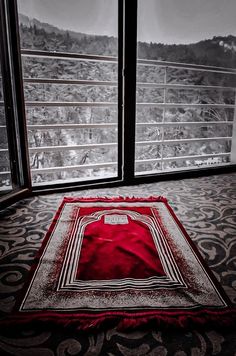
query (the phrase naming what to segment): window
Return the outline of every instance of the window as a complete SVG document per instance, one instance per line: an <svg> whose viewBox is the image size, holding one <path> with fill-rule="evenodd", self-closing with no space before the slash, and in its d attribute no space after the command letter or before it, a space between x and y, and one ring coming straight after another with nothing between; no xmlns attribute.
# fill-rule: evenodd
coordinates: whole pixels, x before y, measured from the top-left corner
<svg viewBox="0 0 236 356"><path fill-rule="evenodd" d="M230 12L236 9L236 5L218 3L212 8L209 1L200 2L145 0L138 0L138 50L137 73L136 116L136 148L135 174L139 175L195 169L224 165L235 163L235 153L236 138L232 128L236 125L235 120L236 52L236 34L233 17ZM227 24L219 20L219 15L229 19Z"/></svg>
<svg viewBox="0 0 236 356"><path fill-rule="evenodd" d="M112 0L98 1L84 0L77 2L70 0L66 2L60 1L19 0L18 5L20 28L21 49L24 81L24 89L31 174L33 187L48 184L79 182L109 178L117 178L119 174L118 169L118 0Z"/></svg>
<svg viewBox="0 0 236 356"><path fill-rule="evenodd" d="M11 16L11 10L14 10L14 3L10 3L6 1L0 0L0 45L1 49L0 58L1 65L0 94L0 202L2 206L28 194L30 189L30 184L28 172L27 147L25 136L24 113L23 100L21 88L20 63L18 54L19 50L16 43L16 34L17 22L14 16L15 10Z"/></svg>

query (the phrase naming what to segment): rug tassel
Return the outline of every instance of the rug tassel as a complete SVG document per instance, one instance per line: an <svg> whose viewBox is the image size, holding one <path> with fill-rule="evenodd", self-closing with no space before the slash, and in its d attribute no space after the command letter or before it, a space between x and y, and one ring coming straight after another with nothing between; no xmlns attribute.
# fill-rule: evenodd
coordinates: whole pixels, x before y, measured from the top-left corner
<svg viewBox="0 0 236 356"><path fill-rule="evenodd" d="M65 327L73 327L80 330L86 330L97 329L101 327L117 327L117 330L123 331L145 326L150 325L166 329L171 327L186 328L200 326L224 327L233 327L236 323L236 312L233 308L229 310L218 314L204 312L204 313L197 315L177 315L173 316L167 315L154 315L126 317L125 315L106 315L97 317L83 317L79 315L75 318L57 316L51 319L51 317L46 315L39 320L34 316L24 317L20 315L13 317L9 317L0 321L1 326L17 325L22 326L23 324L38 323L56 324Z"/></svg>

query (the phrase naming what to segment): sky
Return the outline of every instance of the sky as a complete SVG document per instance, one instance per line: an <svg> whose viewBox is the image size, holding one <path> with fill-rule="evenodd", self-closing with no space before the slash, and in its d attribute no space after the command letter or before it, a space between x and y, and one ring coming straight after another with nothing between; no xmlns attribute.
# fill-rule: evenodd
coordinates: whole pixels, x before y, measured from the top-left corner
<svg viewBox="0 0 236 356"><path fill-rule="evenodd" d="M169 43L192 43L215 36L221 35L223 36L231 34L236 36L236 0L138 0L138 41ZM50 23L60 28L72 30L85 33L117 36L117 0L18 0L18 11L32 18L36 18L41 21Z"/></svg>

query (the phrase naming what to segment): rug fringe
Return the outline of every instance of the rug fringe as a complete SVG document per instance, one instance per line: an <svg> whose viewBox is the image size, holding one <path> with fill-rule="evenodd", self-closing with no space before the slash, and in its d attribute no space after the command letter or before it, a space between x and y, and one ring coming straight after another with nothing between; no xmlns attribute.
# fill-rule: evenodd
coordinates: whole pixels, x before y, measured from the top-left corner
<svg viewBox="0 0 236 356"><path fill-rule="evenodd" d="M64 197L63 201L66 202L86 202L99 201L103 202L108 201L124 201L141 202L139 201L147 202L151 202L153 201L158 202L162 202L166 203L168 202L167 198L166 198L162 196L155 196L141 197L131 196L133 197L127 196L114 196L110 197L106 196L99 196L97 197Z"/></svg>
<svg viewBox="0 0 236 356"><path fill-rule="evenodd" d="M227 312L225 316L210 315L190 317L188 316L171 317L169 316L158 316L138 318L125 318L121 320L117 326L117 330L127 330L145 326L151 324L161 328L169 328L171 327L184 329L193 327L202 326L222 327L222 326L226 327L230 327L236 324L236 311L232 317L232 312Z"/></svg>
<svg viewBox="0 0 236 356"><path fill-rule="evenodd" d="M102 316L95 316L89 315L80 317L80 315L74 316L52 315L47 315L38 317L34 315L23 316L19 314L0 320L0 326L21 326L25 324L39 324L56 325L66 327L72 327L79 330L88 331L94 329L106 328L111 325L121 331L131 330L149 326L153 326L165 329L168 328L178 328L185 329L199 326L219 328L224 327L231 327L236 325L236 308L232 308L225 311L217 312L208 311L196 313L198 315L182 315L166 315L163 313L160 315L156 314L152 315L134 317L126 316L122 316L118 313L113 315L109 314Z"/></svg>

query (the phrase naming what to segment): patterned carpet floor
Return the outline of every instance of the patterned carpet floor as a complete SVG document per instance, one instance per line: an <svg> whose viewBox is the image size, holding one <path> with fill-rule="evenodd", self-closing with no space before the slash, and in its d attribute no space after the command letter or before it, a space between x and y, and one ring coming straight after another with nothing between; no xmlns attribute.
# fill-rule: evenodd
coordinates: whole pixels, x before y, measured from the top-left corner
<svg viewBox="0 0 236 356"><path fill-rule="evenodd" d="M168 198L170 203L204 258L232 301L236 306L236 173L214 176L125 187L83 191L68 193L37 196L26 199L0 212L0 312L3 317L11 312L16 300L17 293L20 292L28 276L31 265L57 208L63 196L127 196L146 197L152 195L162 195ZM0 332L0 355L40 356L85 355L95 355L110 356L114 355L157 356L161 355L181 356L190 355L194 356L207 355L236 355L236 331L230 330L209 329L199 330L159 330L158 328L122 333L114 329L99 332L95 331L90 333L59 328L53 329L46 326L36 329L26 326L20 329L6 328Z"/></svg>

